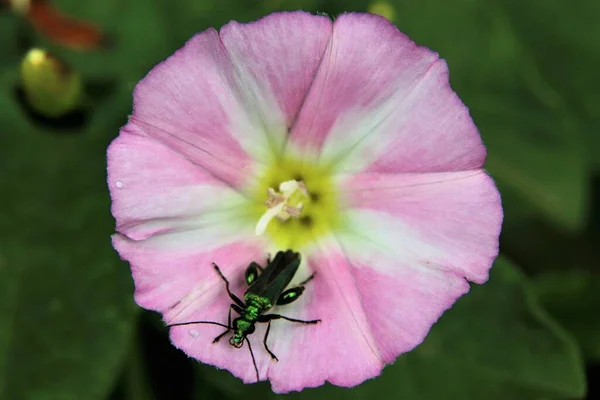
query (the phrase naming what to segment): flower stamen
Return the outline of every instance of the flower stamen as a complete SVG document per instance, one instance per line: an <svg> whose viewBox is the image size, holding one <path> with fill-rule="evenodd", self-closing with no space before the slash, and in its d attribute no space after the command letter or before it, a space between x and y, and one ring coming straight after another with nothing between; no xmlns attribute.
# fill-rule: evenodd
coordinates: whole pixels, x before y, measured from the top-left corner
<svg viewBox="0 0 600 400"><path fill-rule="evenodd" d="M308 198L309 194L305 185L302 181L291 180L280 183L279 187L279 193L272 188L267 189L268 198L265 202L267 209L260 218L256 226L255 231L256 235L262 235L265 231L270 221L274 218L285 221L292 217L297 218L299 217L303 208L303 204L299 201L295 204L290 203L292 196L297 192Z"/></svg>

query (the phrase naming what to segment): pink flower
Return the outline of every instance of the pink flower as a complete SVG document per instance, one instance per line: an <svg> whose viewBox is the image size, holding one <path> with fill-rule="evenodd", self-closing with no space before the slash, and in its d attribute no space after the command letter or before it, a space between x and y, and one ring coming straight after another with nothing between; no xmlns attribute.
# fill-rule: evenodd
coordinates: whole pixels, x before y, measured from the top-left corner
<svg viewBox="0 0 600 400"><path fill-rule="evenodd" d="M239 297L245 292L244 269L253 260L264 265L267 255L290 248L301 253L303 261L293 281L300 282L316 271L316 275L297 302L276 308L274 312L300 319L322 319L314 326L274 320L269 336L269 346L280 360L274 362L261 346L266 324L259 324L251 339L261 380L269 379L275 392L288 392L325 383L351 387L379 374L384 366L421 343L438 317L469 289L468 281L484 283L497 252L502 213L498 190L482 168L487 153L467 109L450 88L446 63L427 48L419 47L384 18L368 14L343 14L335 20L302 12L275 13L250 24L229 23L218 32L212 28L193 37L179 51L153 69L135 88L133 115L108 150L108 178L117 226L112 242L122 257L130 262L136 287L135 299L142 307L161 312L167 324L208 319L226 324L230 300L211 262L218 264ZM172 327L170 332L173 343L193 358L229 370L247 383L257 380L249 353L231 347L227 340L211 343L224 328L205 324Z"/></svg>

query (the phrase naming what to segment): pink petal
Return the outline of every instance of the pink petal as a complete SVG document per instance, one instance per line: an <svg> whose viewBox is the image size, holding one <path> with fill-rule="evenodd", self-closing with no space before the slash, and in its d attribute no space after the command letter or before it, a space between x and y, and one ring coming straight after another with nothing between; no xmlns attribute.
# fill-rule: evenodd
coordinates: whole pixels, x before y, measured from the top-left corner
<svg viewBox="0 0 600 400"><path fill-rule="evenodd" d="M378 351L385 363L392 363L400 354L410 351L424 340L433 324L437 321L444 311L450 308L459 297L468 292L469 284L465 279L448 271L429 268L416 268L412 265L406 264L404 260L396 260L394 269L383 272L359 261L350 260L353 279L358 291L362 306L377 345Z"/></svg>
<svg viewBox="0 0 600 400"><path fill-rule="evenodd" d="M274 312L290 317L309 320L321 319L320 323L313 325L304 325L280 320L273 322L269 342L271 349L279 358L279 362L270 364L268 375L275 392L282 393L301 390L306 387L315 387L327 382L341 386L350 387L361 383L365 380L379 375L384 365L385 359L378 347L374 330L369 324L367 316L370 311L365 308L355 284L349 265L340 252L327 248L321 248L309 256L308 262L312 270L316 271L315 278L307 284L304 294L294 303L276 308Z"/></svg>
<svg viewBox="0 0 600 400"><path fill-rule="evenodd" d="M332 39L292 132L291 143L307 152L321 152L320 162L335 164L338 171L351 172L367 170L371 172L432 172L465 170L480 168L485 158L485 150L467 109L449 86L447 65L435 53L426 48L418 46L383 17L367 14L343 14L335 20Z"/></svg>
<svg viewBox="0 0 600 400"><path fill-rule="evenodd" d="M237 213L243 213L247 206L248 200L204 169L188 161L179 154L160 143L143 135L138 127L130 123L123 128L119 137L113 141L108 150L108 180L112 201L112 212L117 222L117 231L135 240L140 240L155 234L189 229L206 224L208 219L220 218L222 223L236 225Z"/></svg>
<svg viewBox="0 0 600 400"><path fill-rule="evenodd" d="M338 237L351 260L361 260L366 264L382 270L393 270L395 263L391 260L389 265L382 265L369 257L379 258L381 252L389 254L389 259L400 261L407 265L445 270L478 283L484 283L488 278L489 269L498 252L498 241L503 215L499 194L491 178L483 170L459 172L391 175L387 174L364 173L341 180L347 209L343 211L349 233L341 233Z"/></svg>
<svg viewBox="0 0 600 400"><path fill-rule="evenodd" d="M304 12L284 12L272 14L252 23L242 24L232 21L221 29L220 35L223 42L240 73L245 77L251 77L251 79L241 78L245 81L255 82L262 88L267 88L276 97L276 101L285 116L285 127L291 126L305 98L325 51L332 29L332 22L328 17L317 16ZM271 118L273 113L270 108L263 108L263 104L256 104L264 120Z"/></svg>
<svg viewBox="0 0 600 400"><path fill-rule="evenodd" d="M134 112L131 118L144 132L230 184L239 188L245 183L243 178L253 172L254 162L267 162L278 156L287 136L290 121L294 119L303 100L322 56L331 30L329 19L301 12L275 14L254 23L243 25L233 22L223 28L220 36L213 28L195 36L169 58L152 69L136 87L134 93Z"/></svg>
<svg viewBox="0 0 600 400"><path fill-rule="evenodd" d="M243 108L236 87L233 65L215 30L209 29L193 37L180 49L167 59L153 68L137 85L134 91L134 111L131 119L144 133L176 151L192 162L214 173L217 177L237 186L241 185L240 178L249 173L252 166L252 157L248 149L242 148L241 135L253 137L262 135L249 120L250 117ZM235 130L238 123L246 123L249 129L244 132Z"/></svg>
<svg viewBox="0 0 600 400"><path fill-rule="evenodd" d="M118 234L113 236L113 244L123 259L129 261L135 283L135 301L144 308L161 312L167 322L179 321L207 308L212 307L214 302L227 301L222 283L211 263L216 262L225 274L239 278L251 261L257 260L264 256L263 246L252 238L238 238L218 244L219 238L211 244L206 238L208 232L204 232L201 238L189 232L160 235L141 241L135 241ZM226 314L227 306L223 306L221 318Z"/></svg>

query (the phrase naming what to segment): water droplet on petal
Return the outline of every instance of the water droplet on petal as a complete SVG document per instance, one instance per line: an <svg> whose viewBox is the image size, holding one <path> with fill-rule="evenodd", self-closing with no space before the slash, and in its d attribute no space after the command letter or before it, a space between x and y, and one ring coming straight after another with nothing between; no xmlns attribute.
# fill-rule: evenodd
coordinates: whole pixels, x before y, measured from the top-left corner
<svg viewBox="0 0 600 400"><path fill-rule="evenodd" d="M195 338L199 337L200 333L198 330L194 329L190 329L188 332L190 336L193 336L191 337Z"/></svg>
<svg viewBox="0 0 600 400"><path fill-rule="evenodd" d="M120 189L121 188L123 187L123 182L119 180L120 181L116 181L115 186Z"/></svg>

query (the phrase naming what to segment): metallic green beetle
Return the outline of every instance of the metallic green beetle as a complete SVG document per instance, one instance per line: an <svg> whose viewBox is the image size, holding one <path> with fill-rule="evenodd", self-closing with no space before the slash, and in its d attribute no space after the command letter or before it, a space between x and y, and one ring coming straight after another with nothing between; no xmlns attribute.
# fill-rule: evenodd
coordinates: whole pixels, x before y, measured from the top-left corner
<svg viewBox="0 0 600 400"><path fill-rule="evenodd" d="M230 306L227 325L211 321L193 321L168 325L168 327L198 324L211 324L226 327L225 331L214 339L213 343L217 342L226 334L233 330L233 334L228 341L233 347L240 348L247 341L258 381L259 375L255 359L248 336L254 332L256 323L268 323L263 342L265 349L275 361L279 360L269 348L267 342L272 320L283 319L288 321L306 324L315 324L322 320L300 320L277 314L264 314L274 306L288 304L298 299L305 289L304 285L314 278L314 273L308 278L295 287L285 290L293 278L300 265L300 254L290 250L278 252L273 260L268 262L267 267L263 269L258 263L252 262L245 271L245 281L249 286L245 292L243 301L229 290L229 282L222 273L217 265L213 263L215 269L225 283L227 293L233 302ZM232 321L231 316L232 309L240 315Z"/></svg>

